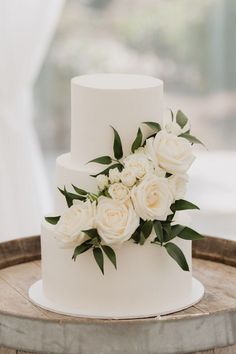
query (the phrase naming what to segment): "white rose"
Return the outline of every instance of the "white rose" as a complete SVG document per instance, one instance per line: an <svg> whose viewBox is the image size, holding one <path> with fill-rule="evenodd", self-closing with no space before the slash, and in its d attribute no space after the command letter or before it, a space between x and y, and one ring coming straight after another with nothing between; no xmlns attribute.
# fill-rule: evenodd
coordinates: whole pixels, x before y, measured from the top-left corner
<svg viewBox="0 0 236 354"><path fill-rule="evenodd" d="M119 168L113 168L115 169L110 169L109 172L109 177L110 183L118 183L120 180L120 173L118 169Z"/></svg>
<svg viewBox="0 0 236 354"><path fill-rule="evenodd" d="M129 203L125 203L105 197L100 197L98 201L97 209L96 222L96 227L99 234L104 242L109 245L116 244L120 244L130 239L130 238L139 225L139 218L134 209L131 202Z"/></svg>
<svg viewBox="0 0 236 354"><path fill-rule="evenodd" d="M112 199L119 200L124 202L128 200L130 196L130 192L129 188L121 183L114 183L109 187L108 191Z"/></svg>
<svg viewBox="0 0 236 354"><path fill-rule="evenodd" d="M139 179L143 178L146 174L151 173L154 169L154 167L152 161L148 158L146 154L145 154L140 151L140 152L135 153L128 156L124 159L124 164L125 168L130 169L134 172L136 177Z"/></svg>
<svg viewBox="0 0 236 354"><path fill-rule="evenodd" d="M76 200L72 206L68 209L66 211L60 218L58 222L55 227L56 238L60 241L65 244L71 244L75 243L79 244L83 242L86 236L82 231L83 230L89 229L94 227L94 221L96 209L96 204L89 201L88 200L84 202Z"/></svg>
<svg viewBox="0 0 236 354"><path fill-rule="evenodd" d="M176 200L184 198L184 197L186 193L188 180L188 175L186 174L175 174L177 175L172 175L172 176L168 178L168 181L173 194L175 200Z"/></svg>
<svg viewBox="0 0 236 354"><path fill-rule="evenodd" d="M153 219L162 220L166 220L167 216L172 213L170 207L173 201L173 196L167 178L159 177L155 175L148 175L136 186L132 189L131 193L131 197L136 211L139 216L144 220L155 220Z"/></svg>
<svg viewBox="0 0 236 354"><path fill-rule="evenodd" d="M123 184L129 187L133 186L136 182L136 175L134 170L130 168L124 168L121 173L120 176L121 180Z"/></svg>
<svg viewBox="0 0 236 354"><path fill-rule="evenodd" d="M107 186L108 188L109 182L108 177L106 175L102 174L101 174L96 177L97 185L100 191L103 191Z"/></svg>
<svg viewBox="0 0 236 354"><path fill-rule="evenodd" d="M188 170L195 158L193 154L191 145L185 138L179 137L173 134L170 134L164 131L159 131L154 138L147 139L146 144L146 148L152 160L156 167L160 166L163 169L169 173L173 174L178 173L184 173Z"/></svg>

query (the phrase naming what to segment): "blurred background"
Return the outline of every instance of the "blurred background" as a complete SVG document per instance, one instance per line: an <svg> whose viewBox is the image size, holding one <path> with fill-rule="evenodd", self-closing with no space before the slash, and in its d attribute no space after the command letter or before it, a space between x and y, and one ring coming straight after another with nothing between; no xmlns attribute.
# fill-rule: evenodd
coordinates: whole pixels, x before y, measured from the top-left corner
<svg viewBox="0 0 236 354"><path fill-rule="evenodd" d="M33 107L31 111L31 135L37 133L34 137L34 148L38 138L37 161L38 170L34 173L37 177L29 192L28 185L23 186L18 181L13 187L24 192L15 214L18 215L23 203L26 210L23 221L17 221L12 209L14 202L9 204L7 217L6 201L9 197L9 190L6 198L2 198L0 203L0 231L2 227L6 239L38 233L40 216L52 209L52 199L54 178L55 160L58 155L69 151L70 139L70 79L74 76L87 73L108 72L133 73L150 75L163 79L165 84L165 103L167 108L177 109L181 108L191 119L193 133L207 144L208 150L200 149L196 152L198 158L191 170L191 179L188 198L199 205L202 211L193 215L193 223L196 228L206 234L234 238L236 226L236 95L236 0L190 0L167 0L52 0L51 5L41 2L38 6L42 7L41 16L46 19L41 29L44 34L44 48L39 55L41 59L37 71L30 83ZM17 175L22 174L23 184L27 174L17 156ZM36 22L25 29L26 38ZM33 37L32 43L37 46L40 42L38 37ZM32 13L28 12L28 17L21 19L21 24L27 22ZM32 145L25 148L26 154L32 153ZM42 26L38 8L35 15ZM3 172L0 178L5 174L5 180L9 183L6 173L8 166ZM7 144L12 144L12 139L8 138ZM29 7L30 1L22 0ZM17 147L14 159L20 151ZM31 159L36 161L35 152ZM8 189L13 190L12 182ZM2 195L6 194L5 186ZM35 205L32 210L32 199ZM16 8L14 13L19 16ZM25 135L20 144L25 140Z"/></svg>

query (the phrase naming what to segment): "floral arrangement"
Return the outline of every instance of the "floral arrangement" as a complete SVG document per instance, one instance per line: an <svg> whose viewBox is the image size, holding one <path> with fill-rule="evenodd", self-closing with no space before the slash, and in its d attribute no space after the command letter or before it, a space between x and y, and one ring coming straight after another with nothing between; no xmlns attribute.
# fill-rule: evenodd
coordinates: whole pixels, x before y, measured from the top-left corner
<svg viewBox="0 0 236 354"><path fill-rule="evenodd" d="M92 250L96 263L104 275L104 256L108 257L116 269L117 265L115 247L124 243L132 241L139 245L143 245L149 241L155 246L164 247L167 252L178 264L185 271L189 271L189 267L182 251L172 240L177 237L187 240L197 240L204 237L187 226L176 223L175 218L177 212L188 209L199 209L196 205L184 199L188 177L187 172L195 158L192 149L192 144L202 144L200 140L190 134L190 124L185 114L179 110L175 116L171 110L171 120L162 126L156 122L142 122L151 132L145 137L140 126L131 148L131 154L123 158L122 143L118 132L112 127L114 134L113 152L114 156L103 156L93 159L88 163L96 163L109 166L105 169L92 177L96 178L98 190L96 194L84 190L72 185L74 193L67 191L66 187L58 190L65 196L68 208L63 215L44 218L50 223L55 225L56 238L63 244L75 247L72 259L75 260L80 254Z"/></svg>

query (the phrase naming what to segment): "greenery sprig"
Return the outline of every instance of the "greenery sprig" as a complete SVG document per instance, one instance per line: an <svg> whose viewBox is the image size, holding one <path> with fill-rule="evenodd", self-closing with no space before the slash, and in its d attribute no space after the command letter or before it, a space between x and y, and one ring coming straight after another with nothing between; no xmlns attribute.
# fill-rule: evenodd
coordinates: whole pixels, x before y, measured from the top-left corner
<svg viewBox="0 0 236 354"><path fill-rule="evenodd" d="M111 247L106 245L102 245L100 236L95 228L87 230L83 230L83 232L90 238L84 242L80 245L75 248L72 258L75 262L76 257L92 248L94 258L102 273L103 275L104 273L104 254L108 258L115 268L117 269L116 256L115 252L114 251Z"/></svg>

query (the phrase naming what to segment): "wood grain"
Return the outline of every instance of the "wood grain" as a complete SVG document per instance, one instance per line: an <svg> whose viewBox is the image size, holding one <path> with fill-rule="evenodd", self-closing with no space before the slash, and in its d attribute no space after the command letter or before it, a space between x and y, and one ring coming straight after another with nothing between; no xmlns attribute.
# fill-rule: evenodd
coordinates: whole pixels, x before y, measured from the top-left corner
<svg viewBox="0 0 236 354"><path fill-rule="evenodd" d="M169 353L182 354L186 353L217 354L236 354L236 266L235 261L236 255L235 242L206 237L204 248L201 242L194 242L194 255L199 258L193 259L193 275L204 284L206 292L202 301L192 307L180 312L157 318L130 320L98 320L68 317L53 313L37 307L28 300L28 287L41 277L40 260L40 246L39 237L35 236L31 238L6 242L0 245L0 346L13 347L19 349L8 349L0 347L0 354L19 354L36 352L62 354L111 354L147 354L151 353L160 354ZM216 244L219 248L217 253Z"/></svg>
<svg viewBox="0 0 236 354"><path fill-rule="evenodd" d="M31 237L23 238L4 242L0 244L0 269L10 266L31 261L32 260L37 260L41 258L40 240L40 236L33 236Z"/></svg>

